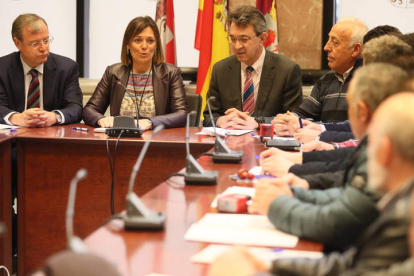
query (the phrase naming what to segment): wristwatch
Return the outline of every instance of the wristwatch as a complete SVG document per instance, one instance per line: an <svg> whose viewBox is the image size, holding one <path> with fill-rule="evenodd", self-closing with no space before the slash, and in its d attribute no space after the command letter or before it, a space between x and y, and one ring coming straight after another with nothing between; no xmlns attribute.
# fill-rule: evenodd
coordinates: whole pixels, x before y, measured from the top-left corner
<svg viewBox="0 0 414 276"><path fill-rule="evenodd" d="M255 118L254 118L257 123L258 123L258 128L256 129L260 129L260 124L266 123L265 122L265 118L262 116L255 116Z"/></svg>
<svg viewBox="0 0 414 276"><path fill-rule="evenodd" d="M62 122L62 118L61 114L57 111L52 111L55 113L56 117L57 124L61 124Z"/></svg>

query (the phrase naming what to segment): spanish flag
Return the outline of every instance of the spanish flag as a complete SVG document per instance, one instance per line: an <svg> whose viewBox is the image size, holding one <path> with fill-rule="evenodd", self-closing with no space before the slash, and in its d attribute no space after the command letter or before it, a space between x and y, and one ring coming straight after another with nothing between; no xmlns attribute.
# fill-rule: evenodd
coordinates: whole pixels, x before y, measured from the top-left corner
<svg viewBox="0 0 414 276"><path fill-rule="evenodd" d="M156 12L155 21L159 29L164 56L167 63L176 64L175 46L174 15L174 9L173 0L157 0Z"/></svg>
<svg viewBox="0 0 414 276"><path fill-rule="evenodd" d="M195 43L195 48L200 51L197 79L197 94L200 94L203 98L202 111L205 107L207 91L208 91L211 77L212 68L215 63L229 56L230 54L230 46L227 38L228 34L227 13L228 13L227 0L199 0L199 7Z"/></svg>
<svg viewBox="0 0 414 276"><path fill-rule="evenodd" d="M277 9L276 0L256 0L256 7L261 11L265 18L268 31L268 36L266 41L264 45L267 50L277 53L279 49L278 44L278 39L277 16Z"/></svg>

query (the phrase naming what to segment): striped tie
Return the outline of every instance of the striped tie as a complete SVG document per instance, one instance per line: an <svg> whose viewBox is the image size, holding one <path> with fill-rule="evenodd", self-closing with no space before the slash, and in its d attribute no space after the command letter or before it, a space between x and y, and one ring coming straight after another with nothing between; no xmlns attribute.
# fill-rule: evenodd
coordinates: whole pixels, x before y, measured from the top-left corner
<svg viewBox="0 0 414 276"><path fill-rule="evenodd" d="M248 66L246 69L246 77L244 85L243 94L243 111L245 112L249 112L249 115L252 116L254 112L255 105L254 96L254 86L252 76L252 71L254 70L252 66Z"/></svg>
<svg viewBox="0 0 414 276"><path fill-rule="evenodd" d="M38 76L38 71L35 69L31 69L30 72L32 79L29 86L27 101L27 109L34 108L39 108L40 106L40 88Z"/></svg>

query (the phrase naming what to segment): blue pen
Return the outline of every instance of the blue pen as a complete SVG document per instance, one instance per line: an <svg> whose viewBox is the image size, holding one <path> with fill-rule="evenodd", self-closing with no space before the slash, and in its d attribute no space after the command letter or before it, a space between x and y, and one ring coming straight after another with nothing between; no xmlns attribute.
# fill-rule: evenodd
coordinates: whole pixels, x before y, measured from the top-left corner
<svg viewBox="0 0 414 276"><path fill-rule="evenodd" d="M303 128L303 125L301 117L299 117L299 120L300 128Z"/></svg>
<svg viewBox="0 0 414 276"><path fill-rule="evenodd" d="M72 127L73 130L88 131L90 130L87 128L76 127Z"/></svg>
<svg viewBox="0 0 414 276"><path fill-rule="evenodd" d="M284 249L280 248L276 248L271 251L276 252L280 252L284 251Z"/></svg>
<svg viewBox="0 0 414 276"><path fill-rule="evenodd" d="M259 160L260 160L260 155L255 155L255 158Z"/></svg>
<svg viewBox="0 0 414 276"><path fill-rule="evenodd" d="M14 132L18 130L16 129L10 129L10 132Z"/></svg>

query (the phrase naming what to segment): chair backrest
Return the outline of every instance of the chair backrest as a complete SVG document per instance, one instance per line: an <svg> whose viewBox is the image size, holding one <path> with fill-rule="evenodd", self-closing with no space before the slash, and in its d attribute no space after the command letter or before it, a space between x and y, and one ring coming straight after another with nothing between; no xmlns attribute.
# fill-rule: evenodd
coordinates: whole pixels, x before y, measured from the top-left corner
<svg viewBox="0 0 414 276"><path fill-rule="evenodd" d="M186 96L189 107L189 112L194 111L198 112L197 113L195 116L191 116L190 121L190 126L196 126L198 127L200 123L200 117L202 101L202 97L198 94L191 93L187 93Z"/></svg>

